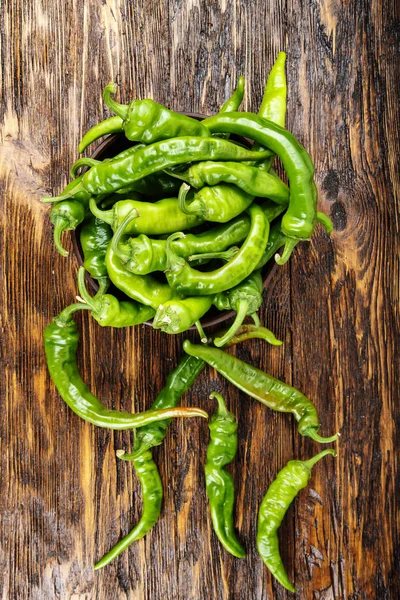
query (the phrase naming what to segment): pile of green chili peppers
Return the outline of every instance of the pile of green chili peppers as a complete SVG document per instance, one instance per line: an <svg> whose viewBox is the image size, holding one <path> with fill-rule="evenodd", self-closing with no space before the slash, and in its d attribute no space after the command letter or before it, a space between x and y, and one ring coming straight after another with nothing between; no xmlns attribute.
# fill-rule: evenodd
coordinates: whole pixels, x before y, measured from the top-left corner
<svg viewBox="0 0 400 600"><path fill-rule="evenodd" d="M134 541L140 539L158 522L164 490L151 449L162 443L172 417L209 417L203 409L179 407L180 398L188 390L207 363L239 389L275 411L292 413L298 424L299 433L321 443L335 442L337 435L322 437L318 432L320 425L316 408L301 392L225 352L226 348L254 337L278 346L282 343L267 329L261 326L257 313L262 303L263 270L271 261L284 265L298 242L310 239L318 222L330 233L332 224L328 216L317 211L317 194L311 158L295 137L285 129L286 97L285 53L280 52L269 75L259 113L238 112L244 96L244 77L240 77L231 97L214 116L200 120L174 112L152 100L133 100L128 106L115 102L116 84L107 85L102 98L115 115L91 128L79 143L79 153L103 136L118 133L133 144L112 158L101 160L81 156L71 168L71 181L60 195L41 200L54 203L49 217L54 225L54 243L60 254L67 255L61 241L62 232L76 230L83 255L83 265L77 272L78 301L64 309L45 330L45 351L50 374L63 399L78 416L99 427L134 430L135 438L131 454L118 450L117 457L132 462L143 491L143 513L135 528L95 565L96 569L104 567ZM100 326L129 327L152 321L152 327L176 335L196 326L201 343L183 342L184 356L147 412L136 414L110 409L89 391L78 372L76 357L79 335L73 316L79 310L87 310ZM236 536L233 520L234 483L224 467L234 459L237 446L237 422L220 394L212 393L219 407L209 422L210 437L205 468L205 482L214 530L224 549L241 559L246 552ZM336 453L329 449L304 462L292 460L278 475L261 503L256 546L267 567L283 586L293 591L279 555L277 529L289 505L299 490L307 484L312 465L324 455ZM201 320L212 311L234 311L236 316L230 326L208 339ZM286 184L271 167L276 157L287 179ZM91 295L87 288L87 276L96 282L97 292Z"/></svg>

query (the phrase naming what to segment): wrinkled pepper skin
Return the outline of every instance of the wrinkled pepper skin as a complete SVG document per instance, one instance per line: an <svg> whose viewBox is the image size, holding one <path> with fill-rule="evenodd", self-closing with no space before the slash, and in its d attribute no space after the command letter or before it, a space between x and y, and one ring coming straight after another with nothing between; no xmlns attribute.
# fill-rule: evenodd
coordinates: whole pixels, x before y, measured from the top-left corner
<svg viewBox="0 0 400 600"><path fill-rule="evenodd" d="M202 223L202 219L195 215L186 215L180 210L177 198L167 198L153 203L134 200L122 200L114 204L111 210L103 211L99 209L94 201L90 201L90 211L98 218L109 224L115 233L127 215L133 211L137 211L137 218L132 219L124 230L124 234L129 235L147 234L148 235L158 235L169 234L174 232L193 228Z"/></svg>
<svg viewBox="0 0 400 600"><path fill-rule="evenodd" d="M184 298L180 300L171 300L163 304L159 304L153 323L153 328L160 329L164 332L170 334L177 334L187 330L204 316L212 306L214 298L213 296L197 296Z"/></svg>
<svg viewBox="0 0 400 600"><path fill-rule="evenodd" d="M223 468L235 459L237 448L237 429L238 425L233 414L228 411L221 395L215 392L209 398L216 398L218 402L218 411L212 416L209 424L210 440L207 450L207 461L205 467L206 492L209 502L212 521L214 530L220 542L227 551L238 558L244 558L246 554L244 549L236 537L233 521L234 499L234 484L232 476Z"/></svg>
<svg viewBox="0 0 400 600"><path fill-rule="evenodd" d="M109 245L106 254L106 266L109 277L113 284L130 298L154 309L157 310L158 306L174 298L179 299L182 297L173 290L168 284L159 282L150 275L136 275L126 270L118 257L112 249L111 245Z"/></svg>
<svg viewBox="0 0 400 600"><path fill-rule="evenodd" d="M289 188L280 179L256 167L250 166L245 164L232 162L219 162L205 161L191 166L186 172L175 175L195 188L202 188L205 186L216 186L222 182L236 186L251 196L268 198L280 204L287 206L289 202ZM195 201L201 193L201 191L195 194Z"/></svg>
<svg viewBox="0 0 400 600"><path fill-rule="evenodd" d="M292 413L298 423L299 433L304 436L308 436L321 443L331 443L337 439L337 435L327 438L323 438L317 433L320 426L317 411L313 403L299 391L285 383L219 349L202 345L193 345L186 339L183 346L186 353L204 360L224 377L239 389L268 407L275 411Z"/></svg>
<svg viewBox="0 0 400 600"><path fill-rule="evenodd" d="M249 207L254 200L254 196L248 194L237 186L229 184L223 184L212 187L207 186L194 193L192 191L189 199L187 196L190 188L185 182L180 189L178 198L180 211L189 216L196 216L207 221L222 223L226 223L239 215Z"/></svg>
<svg viewBox="0 0 400 600"><path fill-rule="evenodd" d="M59 199L65 199L83 193L90 195L110 194L152 174L177 165L194 161L211 160L232 160L236 161L261 160L269 155L269 151L255 152L245 149L227 140L216 138L189 137L185 136L157 142L149 146L142 147L136 152L123 158L117 158L94 166L82 176L80 184L76 186L74 190L55 198L42 198L42 202L53 202ZM235 114L246 114L244 113L231 113Z"/></svg>
<svg viewBox="0 0 400 600"><path fill-rule="evenodd" d="M241 247L234 257L217 270L206 272L201 272L189 266L185 259L174 254L167 244L167 268L166 275L170 286L178 292L187 295L213 295L226 290L236 285L242 281L254 270L254 266L258 263L262 256L268 240L269 230L269 221L261 207L253 204L248 210L251 220L249 233ZM172 242L180 234L173 234L168 240Z"/></svg>
<svg viewBox="0 0 400 600"><path fill-rule="evenodd" d="M85 269L91 276L97 280L107 276L107 270L105 264L105 256L107 248L112 237L112 231L110 226L106 223L90 214L87 214L80 230L80 240L84 261L83 265Z"/></svg>
<svg viewBox="0 0 400 600"><path fill-rule="evenodd" d="M153 460L151 451L147 450L142 454L135 458L122 452L117 452L117 457L132 461L142 490L142 514L140 520L132 530L122 539L100 560L95 564L94 569L97 570L103 568L126 549L133 542L142 538L149 532L158 520L161 510L163 495L163 487L156 464Z"/></svg>
<svg viewBox="0 0 400 600"><path fill-rule="evenodd" d="M292 592L296 591L289 579L282 562L279 551L278 530L288 508L301 489L306 487L310 478L312 466L319 460L328 454L333 456L337 453L332 449L327 449L307 461L291 460L279 473L268 489L259 508L257 534L257 549L267 568L283 587Z"/></svg>
<svg viewBox="0 0 400 600"><path fill-rule="evenodd" d="M122 119L122 125L126 138L132 141L138 141L147 144L152 144L159 141L177 137L185 136L208 137L210 136L208 129L198 120L170 110L151 99L138 100L134 100L128 105L123 105L116 102L110 95L116 93L117 85L112 83L106 86L103 93L103 98L108 107Z"/></svg>
<svg viewBox="0 0 400 600"><path fill-rule="evenodd" d="M289 180L290 194L289 207L282 220L282 231L286 236L307 241L312 236L316 222L317 212L317 191L314 179L314 167L308 154L292 134L275 124L251 113L237 113L226 113L208 118L204 122L213 133L222 132L234 132L245 137L250 137L264 146L269 148L281 159Z"/></svg>
<svg viewBox="0 0 400 600"><path fill-rule="evenodd" d="M65 321L57 316L45 329L44 335L46 359L50 375L60 395L73 412L86 421L95 425L115 430L124 430L143 425L170 417L179 416L178 411L148 411L143 413L131 414L121 411L112 410L105 407L96 396L91 393L81 378L76 363L76 354L79 336L75 321L71 318ZM208 415L199 409L190 409L193 416L206 416ZM189 411L184 412L181 416L189 416Z"/></svg>

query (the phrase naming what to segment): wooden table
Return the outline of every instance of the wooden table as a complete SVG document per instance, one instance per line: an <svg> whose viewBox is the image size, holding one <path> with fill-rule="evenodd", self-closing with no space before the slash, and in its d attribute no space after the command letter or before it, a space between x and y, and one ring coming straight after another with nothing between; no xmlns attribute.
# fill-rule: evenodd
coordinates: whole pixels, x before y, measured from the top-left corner
<svg viewBox="0 0 400 600"><path fill-rule="evenodd" d="M289 459L311 457L321 446L299 436L293 418L271 412L228 385L209 370L203 373L183 402L215 409L207 394L220 389L240 422L238 456L231 469L236 485L236 524L249 556L239 561L223 551L211 529L203 472L208 434L206 421L174 422L163 446L154 451L166 492L162 515L154 530L101 572L94 573L91 565L139 520L142 499L130 464L116 459L115 449L131 447L130 433L110 433L84 423L63 404L46 371L42 331L51 318L76 297L77 260L73 254L64 259L54 250L47 206L39 202L40 195L59 192L68 180L68 169L76 158L78 141L88 128L109 114L100 98L103 86L111 80L118 82L122 101L149 96L177 110L212 114L227 99L240 73L246 76L245 108L257 112L267 74L279 50L286 49L289 92L287 125L312 154L322 209L332 216L336 228L330 239L319 226L312 242L300 245L266 291L260 319L286 343L279 349L255 341L236 349L236 354L303 390L318 406L324 433L342 432L338 458L326 459L315 468L309 487L300 493L279 531L283 560L301 599L399 599L399 513L395 511L399 444L398 215L396 220L396 184L398 180L399 74L394 2L307 2L299 0L284 2L110 0L96 1L4 0L1 33L2 67L2 121L1 155L3 254L2 314L3 368L1 435L1 598L6 600L103 599L191 600L291 598L271 578L255 550L257 508L270 482ZM86 314L76 316L82 336L78 359L81 371L93 390L112 407L138 411L148 408L181 354L183 336L169 337L144 326L126 330L102 329Z"/></svg>

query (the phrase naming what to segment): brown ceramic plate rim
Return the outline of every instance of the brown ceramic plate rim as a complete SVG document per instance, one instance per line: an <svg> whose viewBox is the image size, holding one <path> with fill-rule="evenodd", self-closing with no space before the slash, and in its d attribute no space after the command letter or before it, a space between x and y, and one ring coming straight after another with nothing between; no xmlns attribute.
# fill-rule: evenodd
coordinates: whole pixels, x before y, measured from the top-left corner
<svg viewBox="0 0 400 600"><path fill-rule="evenodd" d="M202 327L207 328L221 324L230 319L235 317L236 313L233 311L222 311L214 317L207 318L206 314L201 320ZM109 146L114 144L122 134L113 134L106 137L103 141L94 151L91 155L91 158L99 160L105 152ZM79 234L80 228L78 227L76 231L72 231L71 233L74 252L78 260L79 265L83 266L83 254L79 239ZM272 266L268 265L268 272L263 273L263 289L268 287L278 267L275 262ZM86 271L85 275L88 283L93 291L97 291L98 287L97 283ZM239 136L232 136L245 145L250 148L252 142L246 138ZM182 113L188 116L201 120L208 117L195 113ZM152 326L152 319L144 323L145 325ZM192 326L189 330L195 330L196 326Z"/></svg>

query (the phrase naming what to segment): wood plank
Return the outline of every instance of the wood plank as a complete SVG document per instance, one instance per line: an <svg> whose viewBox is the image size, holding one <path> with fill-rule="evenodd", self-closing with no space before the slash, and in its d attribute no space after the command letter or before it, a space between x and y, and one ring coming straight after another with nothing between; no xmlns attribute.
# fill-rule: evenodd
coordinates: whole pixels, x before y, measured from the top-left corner
<svg viewBox="0 0 400 600"><path fill-rule="evenodd" d="M398 165L399 148L398 65L396 50L399 16L394 2L276 2L225 0L218 2L165 0L49 1L4 0L1 10L1 128L0 161L2 255L1 324L4 379L1 389L0 470L0 599L90 599L181 600L290 598L278 584L274 583L255 550L257 508L269 484L288 459L313 455L321 447L299 436L293 418L272 413L229 386L211 371L205 369L183 402L216 410L208 394L219 389L239 419L239 451L230 470L235 480L237 528L248 553L246 560L235 559L222 550L211 527L203 476L208 430L206 421L174 422L163 445L153 451L166 489L162 515L154 530L103 571L94 573L92 564L133 526L141 514L140 488L130 465L116 459L115 450L132 445L131 433L112 433L85 424L62 403L46 371L42 334L45 324L76 297L76 257L61 258L52 247L48 208L37 201L42 194L59 192L66 183L81 135L109 113L101 101L101 90L111 79L120 84L120 101L149 96L178 110L213 114L228 97L239 74L246 75L245 109L257 111L269 68L279 50L287 49L289 93L288 126L310 152L315 164L321 207L332 216L336 228L330 239L319 229L311 243L297 246L290 264L280 269L266 294L260 317L285 343L281 349L252 342L234 350L236 354L299 388L316 402L325 435L341 430L340 455L317 465L308 489L302 491L283 522L280 535L283 560L298 589L298 597L318 599L398 598L400 594L398 427L399 280ZM124 330L102 329L85 314L77 316L81 337L78 360L86 382L112 407L138 411L148 408L180 356L183 336L172 338L146 327Z"/></svg>

